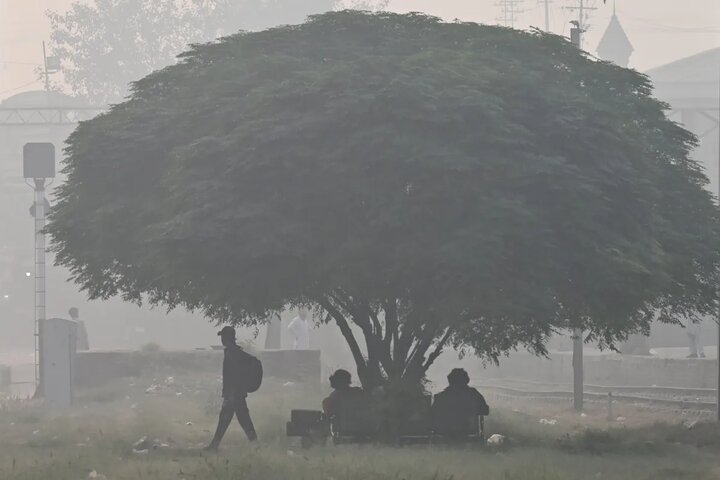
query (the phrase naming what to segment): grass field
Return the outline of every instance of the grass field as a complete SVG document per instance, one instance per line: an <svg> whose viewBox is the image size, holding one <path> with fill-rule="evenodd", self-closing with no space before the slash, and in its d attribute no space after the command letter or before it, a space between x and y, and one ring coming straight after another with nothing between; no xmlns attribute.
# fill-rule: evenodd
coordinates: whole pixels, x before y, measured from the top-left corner
<svg viewBox="0 0 720 480"><path fill-rule="evenodd" d="M246 442L237 423L232 426L218 454L206 454L201 450L211 436L216 419L215 379L203 380L187 378L164 381L137 380L79 394L77 408L62 415L46 413L37 405L13 401L4 402L0 414L0 479L53 480L97 478L118 479L245 479L249 480L318 479L324 480L361 479L449 480L652 479L720 479L720 426L702 422L689 429L681 425L683 418L633 411L629 406L617 412L628 420L608 422L604 410L590 411L583 418L559 405L492 405L493 413L486 423L487 434L500 433L508 438L502 450L467 448L362 446L322 447L302 451L295 440L284 437L284 425L291 407L315 407L326 387L305 390L295 385L284 385L267 381L262 393L251 397L251 409L261 440L256 446ZM145 453L133 453L132 445L144 435L162 445ZM553 424L540 423L540 418L557 421Z"/></svg>

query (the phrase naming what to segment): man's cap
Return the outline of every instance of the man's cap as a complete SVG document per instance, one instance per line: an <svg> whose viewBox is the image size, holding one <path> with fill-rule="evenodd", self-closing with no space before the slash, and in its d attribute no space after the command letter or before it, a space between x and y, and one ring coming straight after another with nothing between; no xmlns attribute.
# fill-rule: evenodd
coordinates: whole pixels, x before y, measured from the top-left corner
<svg viewBox="0 0 720 480"><path fill-rule="evenodd" d="M225 326L219 331L217 335L223 337L229 336L235 338L236 334L236 333L235 329L231 326Z"/></svg>

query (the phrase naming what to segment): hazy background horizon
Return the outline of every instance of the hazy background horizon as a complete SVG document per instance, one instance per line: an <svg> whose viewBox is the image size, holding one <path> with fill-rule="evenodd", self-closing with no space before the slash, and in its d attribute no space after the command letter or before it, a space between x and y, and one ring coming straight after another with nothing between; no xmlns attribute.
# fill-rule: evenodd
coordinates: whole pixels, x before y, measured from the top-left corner
<svg viewBox="0 0 720 480"><path fill-rule="evenodd" d="M630 67L643 71L703 51L720 46L720 2L713 0L690 0L682 4L669 0L617 0L616 7L618 17L635 49L630 61ZM42 42L48 40L50 28L45 12L49 10L64 12L74 2L70 0L0 0L0 100L21 92L43 87L35 72L42 61ZM390 0L389 10L399 12L416 11L438 16L447 20L457 19L488 24L498 24L503 11L495 0L446 0L442 2L435 0ZM585 36L585 49L593 53L613 13L613 0L604 4L602 0L585 0L585 5L596 9L588 11L587 22L588 30ZM579 0L550 0L549 15L550 31L568 36L570 20L577 19L577 11L568 9L579 5ZM519 12L514 26L523 29L533 26L545 28L545 13L544 0L525 0L518 3Z"/></svg>

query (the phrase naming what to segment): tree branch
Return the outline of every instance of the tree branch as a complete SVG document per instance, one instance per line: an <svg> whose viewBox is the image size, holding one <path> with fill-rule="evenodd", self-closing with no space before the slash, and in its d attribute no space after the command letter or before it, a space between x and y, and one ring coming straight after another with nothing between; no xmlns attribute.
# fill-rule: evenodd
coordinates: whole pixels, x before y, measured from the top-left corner
<svg viewBox="0 0 720 480"><path fill-rule="evenodd" d="M347 321L340 311L336 308L328 298L324 298L318 302L325 311L334 318L349 346L358 369L358 374L361 378L361 383L365 376L365 371L367 367L366 361Z"/></svg>
<svg viewBox="0 0 720 480"><path fill-rule="evenodd" d="M423 370L426 371L439 356L441 354L444 347L451 335L451 330L448 328L443 336L440 340L436 345L435 349L431 353L426 361L423 366Z"/></svg>

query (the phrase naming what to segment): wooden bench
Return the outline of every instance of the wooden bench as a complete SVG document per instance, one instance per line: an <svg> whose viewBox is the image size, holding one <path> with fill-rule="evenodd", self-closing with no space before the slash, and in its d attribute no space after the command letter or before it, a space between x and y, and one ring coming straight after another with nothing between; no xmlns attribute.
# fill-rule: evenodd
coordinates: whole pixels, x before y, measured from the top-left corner
<svg viewBox="0 0 720 480"><path fill-rule="evenodd" d="M286 426L286 435L292 437L300 437L302 446L306 448L316 445L324 445L328 438L332 438L334 444L363 443L376 440L381 432L378 416L371 403L364 397L345 399L334 417L330 420L319 410L291 410L291 419ZM411 414L401 419L396 436L392 438L402 445L424 443L472 443L484 441L484 416L477 416L470 406L452 404L431 406L431 396L426 396L410 409Z"/></svg>
<svg viewBox="0 0 720 480"><path fill-rule="evenodd" d="M338 412L334 417L330 419L330 428L334 444L353 443L362 443L372 441L376 439L378 431L377 415L371 402L364 395L352 398L346 398L338 407Z"/></svg>
<svg viewBox="0 0 720 480"><path fill-rule="evenodd" d="M327 438L330 437L330 425L324 414L320 411L312 410L291 410L291 419L286 425L286 435L289 437L301 437L301 444L303 448L309 448L316 445L323 445L327 442Z"/></svg>

